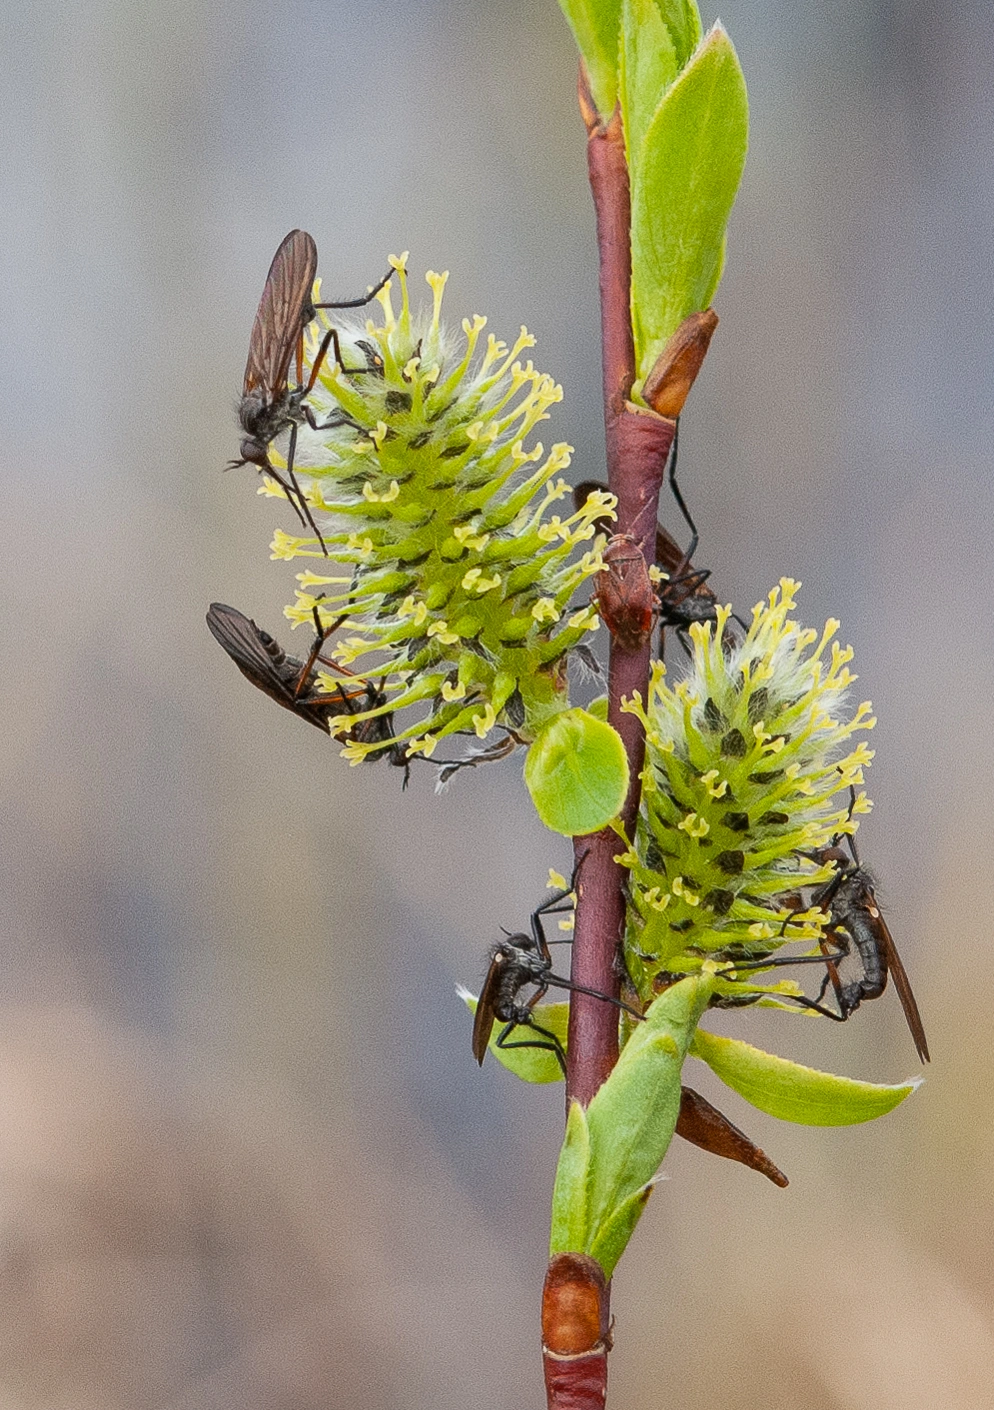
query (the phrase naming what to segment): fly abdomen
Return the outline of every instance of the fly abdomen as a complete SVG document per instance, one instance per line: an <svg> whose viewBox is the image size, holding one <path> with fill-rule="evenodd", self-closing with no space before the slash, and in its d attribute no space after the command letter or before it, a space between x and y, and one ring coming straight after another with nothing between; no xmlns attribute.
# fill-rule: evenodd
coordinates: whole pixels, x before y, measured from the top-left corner
<svg viewBox="0 0 994 1410"><path fill-rule="evenodd" d="M846 917L846 925L860 958L863 974L857 985L862 999L872 999L881 995L886 987L888 976L887 960L880 940L879 927L871 913L864 911L854 911Z"/></svg>

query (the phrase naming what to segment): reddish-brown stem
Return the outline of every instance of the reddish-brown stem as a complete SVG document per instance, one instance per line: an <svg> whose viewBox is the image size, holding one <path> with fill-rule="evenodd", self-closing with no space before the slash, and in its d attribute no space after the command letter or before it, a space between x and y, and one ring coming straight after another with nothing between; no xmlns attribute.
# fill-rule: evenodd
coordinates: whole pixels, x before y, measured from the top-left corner
<svg viewBox="0 0 994 1410"><path fill-rule="evenodd" d="M654 561L658 494L675 423L631 404L629 399L636 372L631 317L630 193L620 110L605 124L595 110L581 69L580 104L588 132L588 168L596 215L602 323L602 349L608 484L618 500L616 532L632 535L649 563ZM613 832L607 830L575 841L575 857L579 864L572 969L574 983L616 996L620 987L615 958L624 916L623 873L613 859L622 844ZM587 1105L617 1060L617 1013L610 1004L576 992L571 1003L568 1042L567 1097ZM629 650L613 640L610 651L608 720L622 736L630 768L630 789L621 816L629 833L637 811L645 741L637 717L621 712L621 701L639 691L645 698L651 649L649 640Z"/></svg>
<svg viewBox="0 0 994 1410"><path fill-rule="evenodd" d="M610 489L618 494L617 423L629 395L636 370L630 314L630 196L620 111L605 126L593 107L581 67L580 103L588 131L588 168L596 215L601 305L603 378ZM619 991L613 958L624 911L613 858L618 841L609 830L580 839L574 844L579 869L571 974L574 982L609 994ZM567 1100L577 1099L586 1106L617 1060L617 1020L610 1004L575 993L569 1011Z"/></svg>
<svg viewBox="0 0 994 1410"><path fill-rule="evenodd" d="M678 417L706 353L718 319L711 309L688 316L667 342L645 382L641 406L630 401L636 370L631 313L630 189L620 109L606 122L595 109L582 64L578 97L588 134L588 168L596 215L602 324L602 351L608 485L617 498L614 555L608 549L597 595L603 620L613 626L609 659L608 720L622 738L630 772L629 790L620 815L626 837L634 838L645 752L644 730L637 716L622 710L622 702L648 693L652 632L642 628L648 590L647 565L656 561L658 499ZM567 1100L587 1105L609 1075L618 1057L618 1010L598 995L620 995L619 948L624 925L626 872L613 860L624 844L611 829L575 839L576 903L571 975L579 989L570 996L566 1085ZM610 1288L597 1264L583 1253L558 1253L550 1262L543 1299L543 1343L548 1410L602 1410L606 1400ZM684 1135L716 1153L751 1165L779 1183L784 1177L749 1139L700 1097L688 1092L681 1107ZM676 550L681 572L688 566L663 530L664 561Z"/></svg>
<svg viewBox="0 0 994 1410"><path fill-rule="evenodd" d="M676 422L633 406L629 400L636 371L631 315L630 192L621 117L617 109L606 124L594 108L581 67L580 104L588 132L588 168L596 215L601 303L603 376L608 482L618 501L615 531L633 536L647 562L654 562L658 496ZM602 1410L606 1398L609 1309L609 1285L577 1261L583 1255L559 1255L550 1265L543 1304L543 1323L546 1384L549 1410ZM613 831L606 831L575 839L575 858L579 865L571 973L575 984L616 996L620 993L617 955L624 917L623 871L613 859L623 845ZM576 991L569 1007L566 1096L587 1105L611 1070L618 1057L618 1018L613 1005ZM630 770L630 789L621 815L627 834L632 835L639 799L645 740L638 718L621 710L622 700L647 691L651 649L650 639L629 649L613 639L610 651L608 719L623 739ZM550 1304L557 1298L568 1305L594 1303L579 1332L564 1338L550 1337Z"/></svg>
<svg viewBox="0 0 994 1410"><path fill-rule="evenodd" d="M582 1253L561 1253L550 1259L543 1292L542 1325L545 1380L548 1406L553 1410L602 1410L605 1402L607 1353L610 1347L609 1290L602 1270L595 1260Z"/></svg>

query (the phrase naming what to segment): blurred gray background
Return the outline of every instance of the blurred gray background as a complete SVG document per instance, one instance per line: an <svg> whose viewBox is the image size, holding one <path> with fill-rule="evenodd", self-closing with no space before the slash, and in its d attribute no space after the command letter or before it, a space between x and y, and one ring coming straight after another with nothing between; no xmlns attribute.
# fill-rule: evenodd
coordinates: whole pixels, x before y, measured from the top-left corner
<svg viewBox="0 0 994 1410"><path fill-rule="evenodd" d="M206 633L204 608L220 597L278 631L294 570L267 560L273 516L250 471L220 473L238 443L233 417L252 317L272 251L293 225L315 233L327 289L349 297L379 275L388 252L410 248L412 271L449 268L448 317L484 312L496 333L535 332L537 361L567 392L547 438L573 442L577 478L602 471L595 252L571 39L554 3L140 3L5 4L2 23L0 261L8 543L3 558L0 1114L0 1410L456 1410L471 1404L513 1410L542 1403L537 1316L562 1096L474 1066L456 981L477 984L498 925L519 928L569 851L532 819L515 762L461 778L441 800L419 774L403 796L395 770L349 769L322 737L248 688ZM870 788L878 806L859 836L919 997L935 1061L923 1091L885 1121L841 1132L780 1125L693 1076L791 1175L788 1192L679 1142L615 1283L612 1400L620 1408L847 1410L990 1407L994 1364L990 1003L992 692L992 47L988 6L889 0L732 0L721 7L751 88L753 144L731 230L718 336L683 423L681 472L721 594L746 612L783 573L802 578L805 621L838 615L879 718ZM917 1067L895 994L840 1026L775 1017L725 1017L717 1025L820 1067L896 1082Z"/></svg>

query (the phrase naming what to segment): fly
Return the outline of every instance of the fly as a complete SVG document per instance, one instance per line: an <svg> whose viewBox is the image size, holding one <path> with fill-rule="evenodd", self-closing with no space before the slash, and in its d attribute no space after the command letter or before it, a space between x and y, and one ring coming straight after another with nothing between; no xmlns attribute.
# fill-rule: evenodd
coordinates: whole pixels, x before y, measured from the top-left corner
<svg viewBox="0 0 994 1410"><path fill-rule="evenodd" d="M330 720L343 713L350 713L345 692L322 694L317 687L318 676L312 659L303 661L286 653L272 636L236 609L221 603L212 603L205 619L212 634L247 679L279 704L326 733L331 734Z"/></svg>
<svg viewBox="0 0 994 1410"><path fill-rule="evenodd" d="M573 906L561 904L572 894L572 886L556 893L534 911L530 919L531 934L510 934L491 948L489 968L476 1006L471 1047L479 1065L483 1064L495 1021L504 1024L496 1040L496 1046L503 1049L534 1048L553 1051L565 1077L566 1071L565 1051L558 1036L537 1022L533 1010L551 987L584 993L608 1002L640 1019L642 1015L619 999L552 974L553 962L542 922L542 916L564 912ZM511 1040L511 1036L518 1027L527 1028L539 1037ZM528 985L534 986L534 993L525 1001L519 1000L520 991Z"/></svg>
<svg viewBox="0 0 994 1410"><path fill-rule="evenodd" d="M330 735L357 743L382 745L365 756L370 761L386 757L390 763L405 770L403 786L407 786L411 762L402 742L393 740L394 728L393 714L388 711L346 726L342 718L381 708L388 702L382 686L355 676L356 688L340 685L330 694L322 692L318 685L317 661L325 661L319 654L323 642L338 623L319 632L315 646L305 662L286 653L275 639L236 609L221 603L212 603L207 615L208 628L245 677L278 704Z"/></svg>
<svg viewBox="0 0 994 1410"><path fill-rule="evenodd" d="M923 1024L906 970L876 900L872 877L860 862L854 838L848 833L849 854L839 845L841 834L829 846L802 854L820 866L833 866L835 874L811 893L811 907L821 909L827 918L823 937L819 942L821 955L757 959L742 963L729 955L735 971L824 962L827 971L816 1000L799 995L790 996L792 1001L841 1023L849 1019L863 1001L881 996L891 975L921 1062L931 1061ZM862 971L858 978L844 981L839 974L839 963L852 954L854 948ZM822 1002L830 984L839 1010L835 1011ZM754 1001L758 995L719 1001L726 1005ZM791 909L800 909L800 897L791 895ZM855 789L851 789L850 817L855 803Z"/></svg>
<svg viewBox="0 0 994 1410"><path fill-rule="evenodd" d="M334 343L336 358L343 368L337 331L329 328L318 348L307 383L303 382L303 333L319 308L352 308L366 305L389 280L389 274L365 296L355 300L314 304L311 298L317 269L316 243L307 232L297 229L285 236L272 261L253 324L238 416L243 433L239 460L230 462L232 467L252 462L279 483L303 525L311 527L327 557L327 548L293 469L298 426L305 420L314 430L354 423L342 413L319 426L306 400L315 384L330 345ZM268 453L270 444L287 429L290 433L285 480L272 465ZM296 385L289 386L291 361L296 358Z"/></svg>
<svg viewBox="0 0 994 1410"><path fill-rule="evenodd" d="M888 977L892 976L920 1060L925 1064L930 1058L922 1021L909 979L892 936L876 901L871 875L860 863L854 840L849 836L851 857L838 845L821 849L811 856L822 865L834 865L837 874L812 895L812 904L821 907L830 916L827 937L839 948L839 956L826 955L827 974L819 996L820 1002L830 982L839 1008L838 1015L826 1008L820 1010L840 1021L846 1021L863 1000L878 998L886 988ZM842 982L835 959L850 953L852 945L857 950L863 973L858 979Z"/></svg>

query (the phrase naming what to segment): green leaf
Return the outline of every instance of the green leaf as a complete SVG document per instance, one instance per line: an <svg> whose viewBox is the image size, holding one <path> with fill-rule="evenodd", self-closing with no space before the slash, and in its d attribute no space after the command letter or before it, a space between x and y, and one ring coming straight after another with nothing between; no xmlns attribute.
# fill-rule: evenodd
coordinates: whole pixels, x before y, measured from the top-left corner
<svg viewBox="0 0 994 1410"><path fill-rule="evenodd" d="M496 1040L506 1024L496 1021L488 1046L490 1051L504 1067L524 1081L538 1084L563 1081L563 1073L556 1053L547 1048L508 1046L498 1048ZM569 1010L568 1002L535 1006L533 1012L536 1023L557 1035L565 1050ZM509 1044L542 1040L542 1035L529 1030L528 1025L521 1025L510 1034Z"/></svg>
<svg viewBox="0 0 994 1410"><path fill-rule="evenodd" d="M671 986L650 1005L643 1022L636 1026L611 1074L592 1099L587 1114L591 1139L590 1218L589 1253L597 1241L602 1242L620 1207L652 1181L671 1141L680 1107L680 1073L695 1027L713 991L713 980L695 975ZM621 1243L607 1263L601 1262L608 1277L624 1247Z"/></svg>
<svg viewBox="0 0 994 1410"><path fill-rule="evenodd" d="M694 0L655 0L659 14L670 36L675 49L678 68L684 68L702 38L702 26L698 7Z"/></svg>
<svg viewBox="0 0 994 1410"><path fill-rule="evenodd" d="M724 260L725 230L744 166L748 137L748 107L744 80L735 50L723 28L717 24L660 102L639 149L631 152L632 203L633 316L639 377L647 376L665 343L686 316L709 306L719 281Z"/></svg>
<svg viewBox="0 0 994 1410"><path fill-rule="evenodd" d="M655 0L624 0L622 27L621 63L619 76L620 96L629 166L632 162L632 153L640 152L644 136L665 91L675 79L678 71L678 61L673 39L663 20Z"/></svg>
<svg viewBox="0 0 994 1410"><path fill-rule="evenodd" d="M698 1029L691 1046L691 1054L706 1062L723 1081L757 1109L777 1118L807 1125L828 1126L856 1124L874 1119L892 1110L920 1085L921 1078L895 1085L872 1084L822 1072L767 1053L743 1042Z"/></svg>
<svg viewBox="0 0 994 1410"><path fill-rule="evenodd" d="M610 1076L594 1096L586 1112L587 1150L583 1187L583 1217L566 1211L571 1191L576 1192L576 1155L564 1145L554 1193L554 1234L551 1252L578 1251L595 1255L609 1278L647 1200L648 1190L672 1138L680 1108L680 1071L696 1024L714 988L712 979L694 976L675 984L651 1004L642 1023L637 1024Z"/></svg>
<svg viewBox="0 0 994 1410"><path fill-rule="evenodd" d="M620 810L627 794L629 778L628 764L621 738L611 726L582 709L576 708L559 713L542 728L529 748L524 767L524 778L539 816L548 828L568 836L584 835L603 828Z"/></svg>
<svg viewBox="0 0 994 1410"><path fill-rule="evenodd" d="M570 1104L564 1141L558 1162L553 1196L550 1238L550 1256L558 1252L570 1250L582 1251L587 1223L587 1195L590 1159L590 1137L584 1109L575 1099Z"/></svg>
<svg viewBox="0 0 994 1410"><path fill-rule="evenodd" d="M563 1081L563 1074L556 1053L550 1049L511 1047L498 1047L496 1041L505 1024L499 1020L494 1023L487 1050L506 1068L524 1081L538 1084ZM533 1012L537 1023L557 1036L566 1050L569 1004L564 1002L536 1006ZM541 1034L529 1034L528 1026L524 1025L511 1035L511 1041L532 1039L541 1040ZM471 1013L475 1014L478 1003L477 997L460 988L459 993Z"/></svg>
<svg viewBox="0 0 994 1410"><path fill-rule="evenodd" d="M560 6L571 29L588 73L595 105L600 113L608 116L613 112L617 99L617 73L621 16L621 0L560 0Z"/></svg>
<svg viewBox="0 0 994 1410"><path fill-rule="evenodd" d="M627 1244L654 1188L654 1183L650 1182L621 1203L599 1228L594 1236L590 1249L590 1256L596 1259L605 1271L606 1276L610 1276Z"/></svg>

